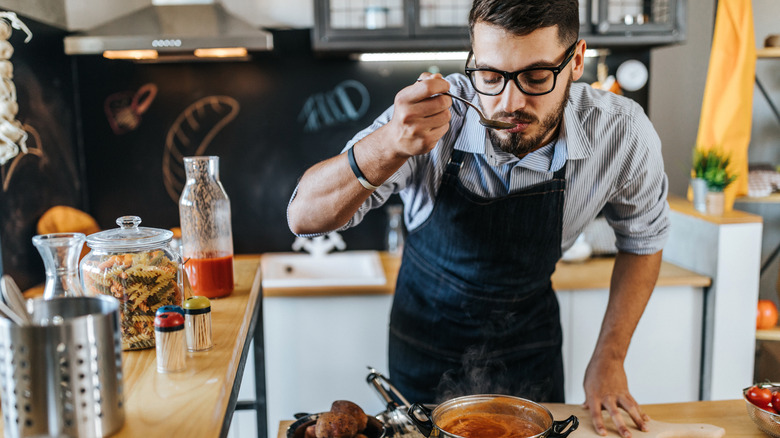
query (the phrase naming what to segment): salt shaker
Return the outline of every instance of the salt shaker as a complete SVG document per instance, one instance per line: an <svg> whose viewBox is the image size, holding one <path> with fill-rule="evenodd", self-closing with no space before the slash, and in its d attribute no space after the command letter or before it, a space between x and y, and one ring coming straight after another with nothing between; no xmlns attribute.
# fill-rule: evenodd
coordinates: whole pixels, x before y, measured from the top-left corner
<svg viewBox="0 0 780 438"><path fill-rule="evenodd" d="M182 238L182 253L188 278L195 295L211 298L215 298L229 295L233 290L233 248L230 201L219 179L219 156L183 157L187 180L179 201L179 208Z"/></svg>
<svg viewBox="0 0 780 438"><path fill-rule="evenodd" d="M198 296L194 296L187 299L184 304L185 324L186 328L185 331L188 350L193 352L210 350L213 347L212 338L211 309L210 302L206 297Z"/></svg>
<svg viewBox="0 0 780 438"><path fill-rule="evenodd" d="M185 367L185 358L184 317L176 312L167 312L156 316L154 322L156 341L157 372L166 373L182 371Z"/></svg>

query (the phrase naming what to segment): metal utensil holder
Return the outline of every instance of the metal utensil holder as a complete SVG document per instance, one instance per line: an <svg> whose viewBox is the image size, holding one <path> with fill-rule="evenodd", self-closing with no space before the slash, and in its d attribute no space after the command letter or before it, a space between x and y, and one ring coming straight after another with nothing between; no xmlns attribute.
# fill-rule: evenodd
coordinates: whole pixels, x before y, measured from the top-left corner
<svg viewBox="0 0 780 438"><path fill-rule="evenodd" d="M5 436L10 438L40 436L104 437L118 431L124 423L121 353L121 342L119 329L118 300L108 296L90 297L66 297L47 300L40 299L31 301L33 325L19 326L4 318L0 318L0 380Z"/></svg>

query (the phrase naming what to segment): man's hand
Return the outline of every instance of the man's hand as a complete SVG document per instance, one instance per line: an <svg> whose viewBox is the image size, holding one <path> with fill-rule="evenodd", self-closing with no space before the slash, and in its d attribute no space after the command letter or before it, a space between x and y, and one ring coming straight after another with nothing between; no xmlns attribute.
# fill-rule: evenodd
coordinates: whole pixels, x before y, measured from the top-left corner
<svg viewBox="0 0 780 438"><path fill-rule="evenodd" d="M451 115L449 110L452 104L451 98L443 95L432 97L431 96L448 91L451 85L439 74L422 73L419 81L401 90L396 96L394 102L394 111L391 121L383 128L395 141L396 153L403 158L424 154L432 150L440 138L447 132Z"/></svg>
<svg viewBox="0 0 780 438"><path fill-rule="evenodd" d="M593 427L599 435L606 436L607 432L603 420L602 409L607 411L621 436L626 438L631 437L631 433L623 418L621 410L626 411L640 430L647 431L646 423L650 418L642 412L638 404L628 391L627 380L621 361L598 358L595 354L586 371L584 385L586 396L584 407L590 410Z"/></svg>

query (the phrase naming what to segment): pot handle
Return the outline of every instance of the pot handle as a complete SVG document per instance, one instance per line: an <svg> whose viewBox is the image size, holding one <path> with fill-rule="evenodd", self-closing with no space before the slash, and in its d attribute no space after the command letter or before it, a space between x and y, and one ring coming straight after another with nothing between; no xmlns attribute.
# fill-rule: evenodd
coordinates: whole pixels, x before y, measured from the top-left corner
<svg viewBox="0 0 780 438"><path fill-rule="evenodd" d="M568 436L572 432L578 428L579 421L577 417L572 415L565 420L559 421L553 421L552 432L548 437L558 437L563 438ZM566 429L569 425L570 427Z"/></svg>
<svg viewBox="0 0 780 438"><path fill-rule="evenodd" d="M432 411L419 403L413 403L408 410L408 416L422 434L426 437L430 437L431 434L434 428L430 415ZM425 421L419 419L418 412L419 412L425 416Z"/></svg>

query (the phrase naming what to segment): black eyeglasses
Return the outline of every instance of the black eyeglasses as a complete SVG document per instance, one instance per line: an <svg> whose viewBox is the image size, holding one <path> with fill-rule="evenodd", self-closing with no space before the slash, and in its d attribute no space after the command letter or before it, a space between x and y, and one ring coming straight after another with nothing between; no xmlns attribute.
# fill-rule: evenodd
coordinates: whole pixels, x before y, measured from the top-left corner
<svg viewBox="0 0 780 438"><path fill-rule="evenodd" d="M472 59L473 52L469 53L466 64L465 72L477 92L484 95L494 96L502 93L509 81L513 80L519 89L527 95L536 96L547 94L554 90L558 75L572 59L575 53L577 41L566 51L566 57L558 67L537 67L510 72L486 68L469 68L468 66Z"/></svg>

